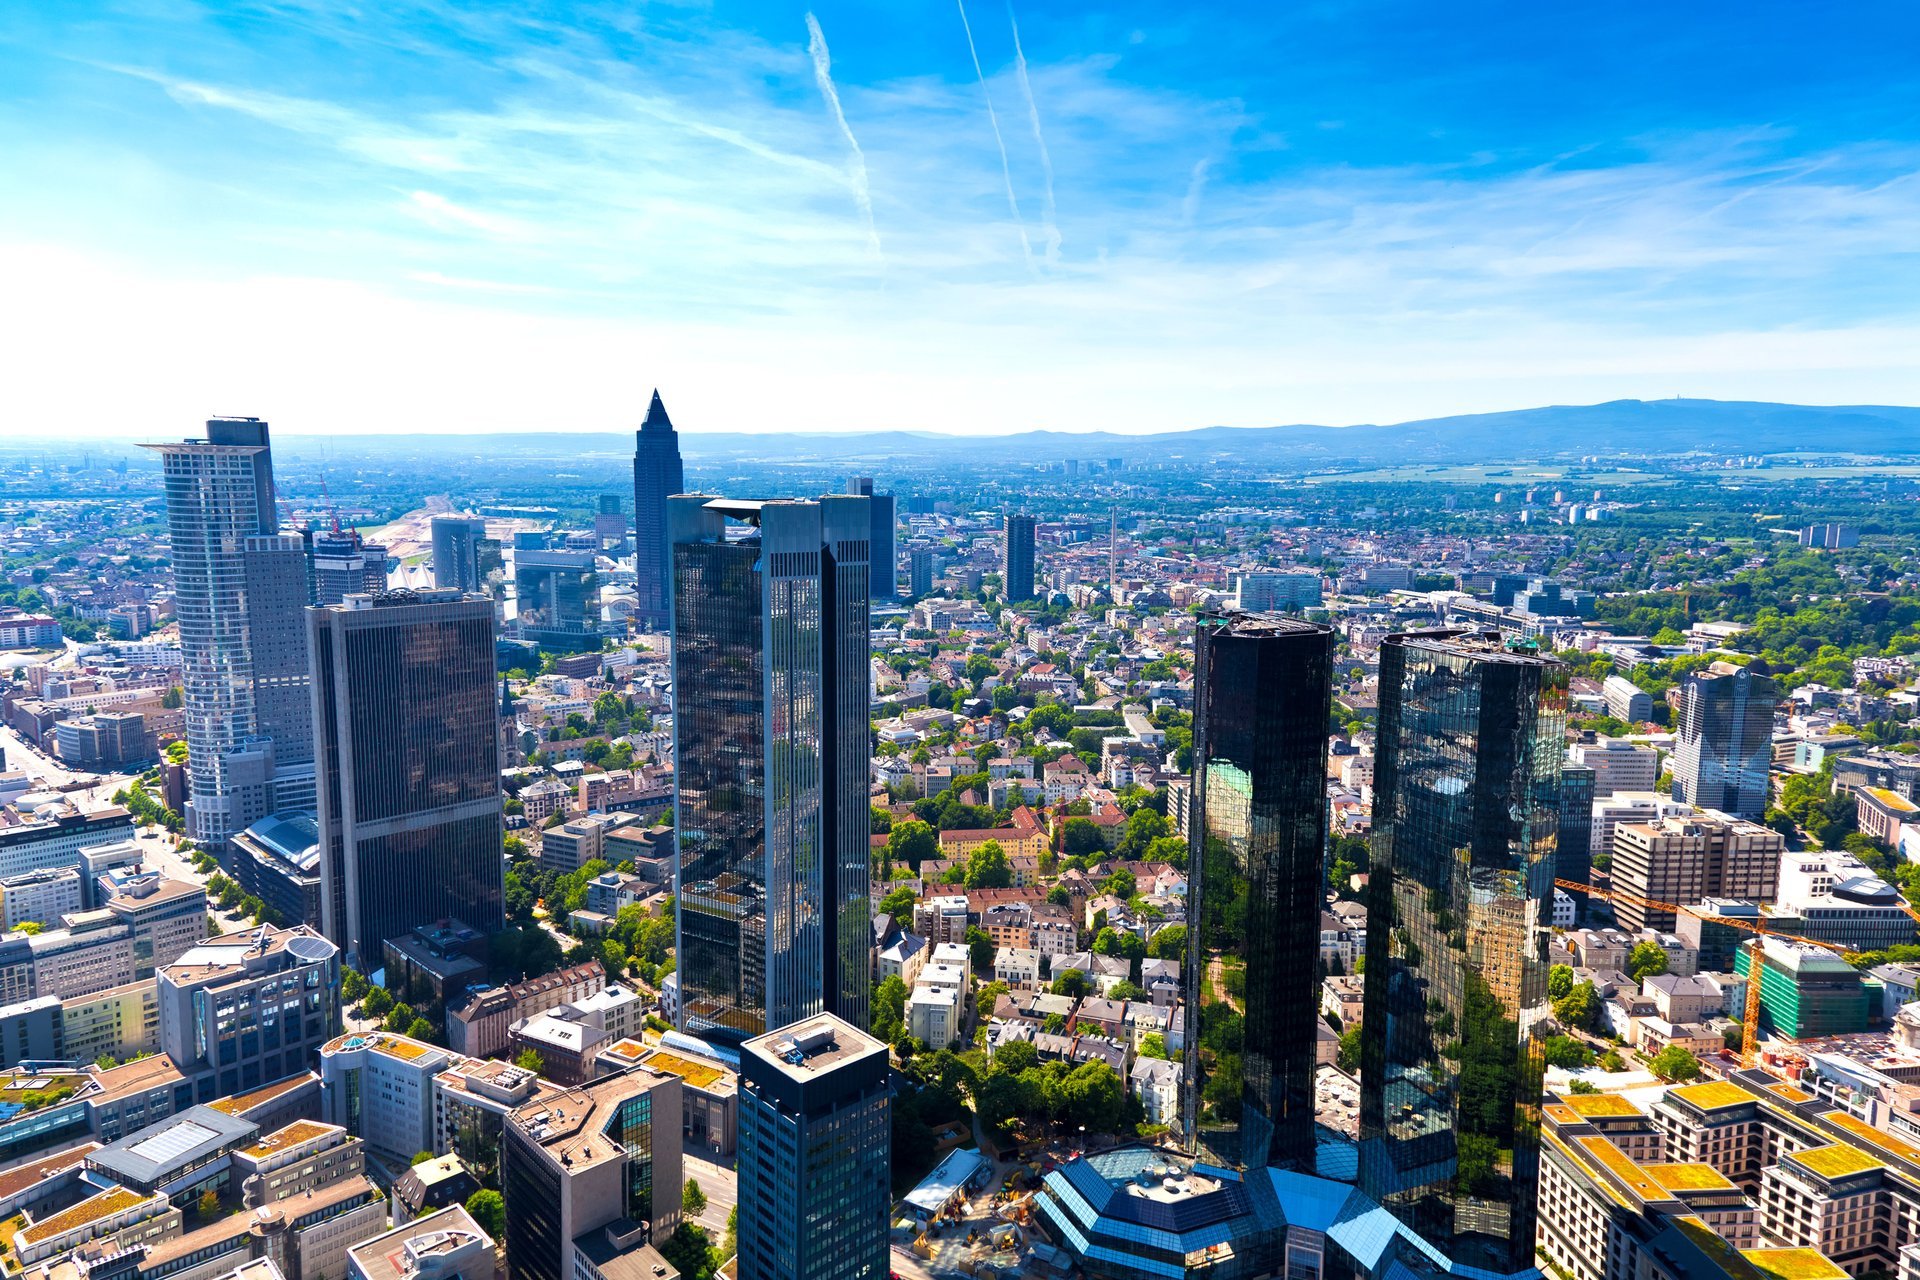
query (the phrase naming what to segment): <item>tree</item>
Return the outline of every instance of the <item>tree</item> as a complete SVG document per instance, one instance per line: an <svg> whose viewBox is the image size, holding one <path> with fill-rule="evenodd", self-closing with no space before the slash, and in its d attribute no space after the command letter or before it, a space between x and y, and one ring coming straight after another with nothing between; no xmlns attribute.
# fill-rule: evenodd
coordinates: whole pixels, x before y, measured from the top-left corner
<svg viewBox="0 0 1920 1280"><path fill-rule="evenodd" d="M544 1069L544 1059L537 1049L529 1047L521 1051L514 1059L514 1065L524 1070L539 1073Z"/></svg>
<svg viewBox="0 0 1920 1280"><path fill-rule="evenodd" d="M415 1016L404 1033L412 1039L426 1043L432 1043L436 1035L435 1029L432 1023L424 1016Z"/></svg>
<svg viewBox="0 0 1920 1280"><path fill-rule="evenodd" d="M1082 856L1098 852L1104 847L1100 828L1088 818L1070 816L1065 822L1062 835L1062 851L1069 856Z"/></svg>
<svg viewBox="0 0 1920 1280"><path fill-rule="evenodd" d="M1009 859L997 840L987 840L972 850L968 857L965 875L966 888L1003 888L1012 886L1013 877Z"/></svg>
<svg viewBox="0 0 1920 1280"><path fill-rule="evenodd" d="M656 1241L656 1247L669 1264L676 1269L685 1280L701 1280L711 1274L710 1237L703 1228L684 1220L664 1241Z"/></svg>
<svg viewBox="0 0 1920 1280"><path fill-rule="evenodd" d="M1581 981L1575 985L1565 997L1553 1003L1554 1016L1568 1029L1592 1029L1601 1015L1601 1002L1592 981Z"/></svg>
<svg viewBox="0 0 1920 1280"><path fill-rule="evenodd" d="M872 1003L872 1030L876 1038L891 1044L900 1039L904 1030L904 1008L907 992L904 982L896 975L889 975L876 986Z"/></svg>
<svg viewBox="0 0 1920 1280"><path fill-rule="evenodd" d="M383 1025L387 1031L397 1034L403 1034L412 1023L416 1015L409 1004L402 1002L396 1004L390 1009Z"/></svg>
<svg viewBox="0 0 1920 1280"><path fill-rule="evenodd" d="M1656 941L1648 940L1635 944L1628 958L1628 972L1633 981L1638 983L1647 977L1662 975L1668 972L1669 958L1665 950Z"/></svg>
<svg viewBox="0 0 1920 1280"><path fill-rule="evenodd" d="M356 1003L368 994L370 986L366 978L352 967L343 967L340 993L342 1001L348 1004Z"/></svg>
<svg viewBox="0 0 1920 1280"><path fill-rule="evenodd" d="M1701 1070L1697 1056L1679 1045L1670 1044L1653 1057L1650 1067L1653 1072L1662 1079L1675 1083L1694 1080L1700 1076Z"/></svg>
<svg viewBox="0 0 1920 1280"><path fill-rule="evenodd" d="M696 1218L703 1214L708 1204L707 1197L697 1179L688 1179L683 1187L682 1206L683 1215L690 1218Z"/></svg>
<svg viewBox="0 0 1920 1280"><path fill-rule="evenodd" d="M989 935L977 926L970 926L966 929L964 940L969 948L970 963L976 971L992 969L995 952L995 947Z"/></svg>
<svg viewBox="0 0 1920 1280"><path fill-rule="evenodd" d="M1075 999L1084 998L1092 989L1092 984L1083 971L1069 967L1056 976L1050 988L1052 994L1069 996Z"/></svg>
<svg viewBox="0 0 1920 1280"><path fill-rule="evenodd" d="M1570 992L1574 984L1574 973L1570 966L1563 964L1554 964L1549 971L1547 981L1547 992L1550 1000L1556 1002L1566 997Z"/></svg>
<svg viewBox="0 0 1920 1280"><path fill-rule="evenodd" d="M888 852L892 863L908 865L917 871L922 862L938 855L938 838L930 825L918 819L909 819L894 824L888 835Z"/></svg>
<svg viewBox="0 0 1920 1280"><path fill-rule="evenodd" d="M1565 1035L1557 1035L1544 1039L1543 1050L1546 1062L1551 1066L1572 1070L1590 1066L1594 1060L1591 1050L1581 1041Z"/></svg>
<svg viewBox="0 0 1920 1280"><path fill-rule="evenodd" d="M201 1194L197 1202L198 1213L202 1220L211 1220L220 1214L220 1203L217 1191L209 1185Z"/></svg>
<svg viewBox="0 0 1920 1280"><path fill-rule="evenodd" d="M430 1150L421 1150L412 1157L410 1162L410 1166L418 1166L431 1161L436 1158Z"/></svg>
<svg viewBox="0 0 1920 1280"><path fill-rule="evenodd" d="M1616 1051L1608 1050L1600 1059L1598 1064L1601 1070L1611 1073L1625 1071L1626 1063Z"/></svg>
<svg viewBox="0 0 1920 1280"><path fill-rule="evenodd" d="M1183 925L1171 925L1156 932L1147 944L1146 954L1152 958L1184 961L1187 947L1187 927Z"/></svg>
<svg viewBox="0 0 1920 1280"><path fill-rule="evenodd" d="M393 996L383 987L373 987L365 993L362 1002L362 1012L370 1018L379 1018L388 1013L394 1006Z"/></svg>
<svg viewBox="0 0 1920 1280"><path fill-rule="evenodd" d="M503 1198L499 1191L481 1188L468 1198L465 1204L466 1211L482 1229L498 1243L503 1237L505 1226L505 1212Z"/></svg>
<svg viewBox="0 0 1920 1280"><path fill-rule="evenodd" d="M1361 1055L1361 1028L1357 1025L1341 1033L1338 1044L1336 1058L1336 1065L1340 1070L1352 1074L1359 1068Z"/></svg>

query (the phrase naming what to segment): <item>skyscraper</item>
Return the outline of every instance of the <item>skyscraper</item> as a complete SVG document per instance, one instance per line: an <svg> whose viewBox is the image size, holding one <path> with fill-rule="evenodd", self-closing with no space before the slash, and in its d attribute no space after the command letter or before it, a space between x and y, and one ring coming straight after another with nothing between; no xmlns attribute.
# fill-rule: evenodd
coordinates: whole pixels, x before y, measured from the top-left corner
<svg viewBox="0 0 1920 1280"><path fill-rule="evenodd" d="M1459 1265L1495 1274L1521 1273L1532 1265L1548 940L1565 722L1565 668L1554 660L1508 648L1499 633L1439 630L1389 636L1382 646L1361 1064L1360 1187Z"/></svg>
<svg viewBox="0 0 1920 1280"><path fill-rule="evenodd" d="M255 418L218 418L207 421L207 439L149 446L162 456L183 665L184 718L191 762L187 830L195 840L220 847L234 833L276 809L312 803L312 746L305 631L300 614L308 599L307 561L301 537L279 533L267 422Z"/></svg>
<svg viewBox="0 0 1920 1280"><path fill-rule="evenodd" d="M525 531L514 536L513 575L515 597L515 628L518 638L534 642L542 648L563 651L599 650L602 640L600 590L596 551L591 545L574 545L573 538ZM583 541L592 544L589 534Z"/></svg>
<svg viewBox="0 0 1920 1280"><path fill-rule="evenodd" d="M451 515L434 517L431 521L432 557L435 587L475 593L484 589L484 576L481 565L481 545L486 539L485 521L477 517Z"/></svg>
<svg viewBox="0 0 1920 1280"><path fill-rule="evenodd" d="M1034 566L1035 519L1031 516L1008 513L1004 518L1004 533L1003 570L1005 600L1011 604L1034 598Z"/></svg>
<svg viewBox="0 0 1920 1280"><path fill-rule="evenodd" d="M337 604L349 594L375 594L385 590L387 583L387 550L384 546L366 544L358 531L349 530L342 532L315 532L311 538L312 604Z"/></svg>
<svg viewBox="0 0 1920 1280"><path fill-rule="evenodd" d="M621 507L621 497L616 494L600 494L598 498L598 509L594 524L595 540L601 550L622 550L626 544L628 525Z"/></svg>
<svg viewBox="0 0 1920 1280"><path fill-rule="evenodd" d="M895 544L896 520L894 496L890 493L875 493L872 477L856 476L849 481L847 493L871 498L869 547L872 570L871 598L880 601L893 601L898 595L898 567Z"/></svg>
<svg viewBox="0 0 1920 1280"><path fill-rule="evenodd" d="M745 1042L741 1051L738 1157L738 1220L739 1274L762 1280L884 1280L888 1273L891 1148L889 1064L887 1046L842 1020L825 1013Z"/></svg>
<svg viewBox="0 0 1920 1280"><path fill-rule="evenodd" d="M825 1011L866 1026L870 921L867 499L832 495L813 501L738 501L680 494L667 507L674 557L672 616L675 702L676 822L683 856L676 875L681 1028L741 1040Z"/></svg>
<svg viewBox="0 0 1920 1280"><path fill-rule="evenodd" d="M1704 671L1690 676L1683 687L1672 793L1675 799L1701 808L1716 809L1755 821L1763 816L1769 797L1773 711L1777 696L1773 681L1742 666L1718 660Z"/></svg>
<svg viewBox="0 0 1920 1280"><path fill-rule="evenodd" d="M503 926L502 814L495 719L494 612L488 599L437 590L350 597L343 603L307 611L314 666L313 707L319 756L319 811L323 932L366 970L381 966L383 942L425 923L453 916L484 932Z"/></svg>
<svg viewBox="0 0 1920 1280"><path fill-rule="evenodd" d="M1591 846L1593 807L1597 789L1597 770L1585 765L1568 763L1563 765L1554 877L1581 884L1587 884L1591 875ZM1584 892L1568 890L1578 907L1583 911L1589 896Z"/></svg>
<svg viewBox="0 0 1920 1280"><path fill-rule="evenodd" d="M931 594L935 570L935 551L930 547L914 547L909 552L909 563L910 595L916 599Z"/></svg>
<svg viewBox="0 0 1920 1280"><path fill-rule="evenodd" d="M684 491L685 483L677 436L656 388L641 428L637 432L634 464L636 601L633 617L637 624L654 627L666 627L670 609L672 557L667 514L667 499Z"/></svg>
<svg viewBox="0 0 1920 1280"><path fill-rule="evenodd" d="M1196 632L1194 763L1190 832L1186 1008L1190 1011L1183 1083L1183 1126L1189 1149L1219 1164L1313 1169L1315 1052L1319 1010L1318 949L1326 834L1327 711L1331 696L1332 634L1329 628L1267 615L1238 614L1203 621ZM1243 1017L1230 1002L1212 1000L1214 966L1224 958L1244 961Z"/></svg>

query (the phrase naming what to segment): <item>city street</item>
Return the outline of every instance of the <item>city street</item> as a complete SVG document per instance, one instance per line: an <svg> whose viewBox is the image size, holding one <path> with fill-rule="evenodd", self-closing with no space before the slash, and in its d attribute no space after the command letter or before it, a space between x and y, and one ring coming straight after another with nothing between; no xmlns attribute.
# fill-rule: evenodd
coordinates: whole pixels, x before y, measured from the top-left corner
<svg viewBox="0 0 1920 1280"><path fill-rule="evenodd" d="M4 750L6 771L24 771L38 783L53 789L77 782L86 784L85 788L66 793L75 798L76 803L107 803L115 792L126 785L133 774L99 774L68 769L62 763L33 747L11 726L0 724L0 750Z"/></svg>
<svg viewBox="0 0 1920 1280"><path fill-rule="evenodd" d="M737 1177L731 1163L723 1165L713 1162L711 1147L689 1145L683 1148L683 1180L697 1180L707 1199L707 1209L696 1221L710 1232L717 1244L725 1234L727 1219L737 1201Z"/></svg>

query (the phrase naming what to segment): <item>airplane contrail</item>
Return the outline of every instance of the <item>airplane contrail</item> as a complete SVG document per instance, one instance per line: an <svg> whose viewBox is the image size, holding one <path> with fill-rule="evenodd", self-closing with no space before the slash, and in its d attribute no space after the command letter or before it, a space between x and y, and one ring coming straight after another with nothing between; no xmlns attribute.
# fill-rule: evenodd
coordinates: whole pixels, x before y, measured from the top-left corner
<svg viewBox="0 0 1920 1280"><path fill-rule="evenodd" d="M1008 155L987 84L964 8L964 0L956 0L976 74L983 90L983 94L1002 163L1003 174L1009 206L1016 225L1029 271L1035 272L1031 243L1020 212L1013 186Z"/></svg>
<svg viewBox="0 0 1920 1280"><path fill-rule="evenodd" d="M1011 0L1008 0L1007 8L1016 57L1017 76L1026 100L1031 128L1037 145L1045 179L1043 223L1047 242L1046 257L1050 264L1058 261L1061 236L1057 225L1054 191L1054 173L1049 151L1044 138Z"/></svg>
<svg viewBox="0 0 1920 1280"><path fill-rule="evenodd" d="M850 150L850 184L853 195L866 223L869 248L876 255L880 253L880 243L873 213L868 174L863 152L847 120L830 72L830 54L821 26L810 10L805 16L809 34L809 51L819 89Z"/></svg>

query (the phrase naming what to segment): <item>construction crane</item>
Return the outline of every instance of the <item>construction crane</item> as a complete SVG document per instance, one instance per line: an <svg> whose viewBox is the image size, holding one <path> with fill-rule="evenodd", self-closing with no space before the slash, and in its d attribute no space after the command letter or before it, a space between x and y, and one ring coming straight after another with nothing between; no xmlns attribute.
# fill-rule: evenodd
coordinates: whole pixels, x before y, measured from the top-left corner
<svg viewBox="0 0 1920 1280"><path fill-rule="evenodd" d="M1620 890L1598 888L1569 880L1555 879L1556 886L1611 902L1623 902L1649 909L1686 915L1739 929L1756 935L1741 945L1750 947L1743 1015L1743 1030L1739 1059L1742 1069L1755 1065L1760 1007L1760 981L1764 960L1763 942L1768 937L1814 946L1843 955L1849 955L1846 949L1824 940L1768 929L1763 916L1751 922L1734 917L1706 915L1694 908L1652 899ZM1903 902L1908 914L1920 923L1920 913Z"/></svg>

